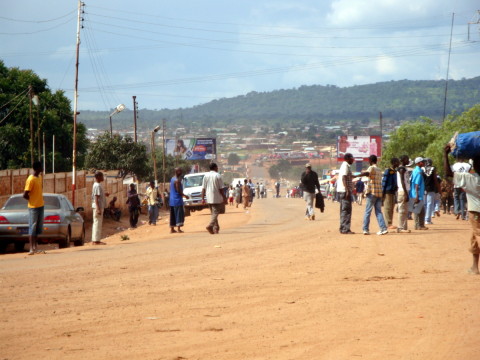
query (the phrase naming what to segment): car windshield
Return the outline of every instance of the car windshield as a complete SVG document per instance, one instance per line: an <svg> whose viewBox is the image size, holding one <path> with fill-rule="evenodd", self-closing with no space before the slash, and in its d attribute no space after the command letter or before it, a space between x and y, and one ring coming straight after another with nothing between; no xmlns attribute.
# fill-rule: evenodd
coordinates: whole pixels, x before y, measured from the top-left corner
<svg viewBox="0 0 480 360"><path fill-rule="evenodd" d="M184 180L184 188L202 186L204 175L195 175L197 176L193 176L185 177Z"/></svg>
<svg viewBox="0 0 480 360"><path fill-rule="evenodd" d="M19 196L8 199L4 207L5 210L22 210L28 208L28 204L27 200ZM53 196L44 196L44 204L45 210L58 209L60 208L60 203L57 197Z"/></svg>

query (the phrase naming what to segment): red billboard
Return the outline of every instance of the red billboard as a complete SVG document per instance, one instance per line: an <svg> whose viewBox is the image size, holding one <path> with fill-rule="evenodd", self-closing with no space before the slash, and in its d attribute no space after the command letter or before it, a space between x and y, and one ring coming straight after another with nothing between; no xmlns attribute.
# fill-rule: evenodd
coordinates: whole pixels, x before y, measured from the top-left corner
<svg viewBox="0 0 480 360"><path fill-rule="evenodd" d="M343 135L337 137L337 161L343 161L345 153L351 153L356 160L360 161L368 161L369 155L376 155L379 159L382 154L382 141L381 136L353 136Z"/></svg>

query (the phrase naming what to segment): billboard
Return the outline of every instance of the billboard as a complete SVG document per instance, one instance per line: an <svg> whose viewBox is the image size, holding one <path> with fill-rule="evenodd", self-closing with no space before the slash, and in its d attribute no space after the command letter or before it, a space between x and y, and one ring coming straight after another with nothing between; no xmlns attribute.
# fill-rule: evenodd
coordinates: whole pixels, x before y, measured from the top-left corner
<svg viewBox="0 0 480 360"><path fill-rule="evenodd" d="M337 161L343 161L344 153L351 153L356 160L368 161L368 157L371 155L375 155L380 158L382 154L382 143L381 136L351 136L343 135L337 137Z"/></svg>
<svg viewBox="0 0 480 360"><path fill-rule="evenodd" d="M211 160L216 158L216 138L189 138L185 139L166 139L166 155L178 156L186 160Z"/></svg>

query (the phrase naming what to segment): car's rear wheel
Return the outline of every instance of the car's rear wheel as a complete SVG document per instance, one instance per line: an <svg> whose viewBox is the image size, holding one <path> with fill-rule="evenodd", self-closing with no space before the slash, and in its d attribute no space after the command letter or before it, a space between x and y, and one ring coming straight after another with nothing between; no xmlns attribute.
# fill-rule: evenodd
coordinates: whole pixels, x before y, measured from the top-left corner
<svg viewBox="0 0 480 360"><path fill-rule="evenodd" d="M189 216L191 215L190 212L191 212L190 209L191 208L185 207L184 206L184 210L185 216Z"/></svg>
<svg viewBox="0 0 480 360"><path fill-rule="evenodd" d="M14 247L16 252L23 252L25 247L25 243L22 241L15 241L14 243Z"/></svg>
<svg viewBox="0 0 480 360"><path fill-rule="evenodd" d="M71 230L72 229L68 228L67 234L65 238L59 241L59 248L66 248L70 247L71 235Z"/></svg>
<svg viewBox="0 0 480 360"><path fill-rule="evenodd" d="M85 242L85 228L83 225L81 237L78 239L74 241L74 246L83 246Z"/></svg>
<svg viewBox="0 0 480 360"><path fill-rule="evenodd" d="M6 241L0 241L0 253L5 253L8 245L10 244Z"/></svg>

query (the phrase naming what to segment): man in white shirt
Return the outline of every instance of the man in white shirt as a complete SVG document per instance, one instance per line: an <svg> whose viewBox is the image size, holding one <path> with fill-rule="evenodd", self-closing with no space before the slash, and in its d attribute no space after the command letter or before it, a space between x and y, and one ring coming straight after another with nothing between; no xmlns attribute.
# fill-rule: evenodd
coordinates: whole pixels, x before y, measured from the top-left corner
<svg viewBox="0 0 480 360"><path fill-rule="evenodd" d="M227 198L223 189L224 184L221 176L218 172L218 167L215 163L211 163L209 167L210 168L210 172L204 176L202 186L202 195L203 203L207 203L211 211L211 220L206 229L210 234L219 234L220 228L218 221L218 215L225 212L225 206L227 203Z"/></svg>
<svg viewBox="0 0 480 360"><path fill-rule="evenodd" d="M454 211L457 221L461 216L462 220L466 220L466 204L467 200L465 192L463 189L455 185L454 186ZM463 162L457 162L451 168L454 173L468 173L471 168L470 164Z"/></svg>
<svg viewBox="0 0 480 360"><path fill-rule="evenodd" d="M465 191L468 204L469 218L472 228L471 244L469 249L473 256L473 264L469 271L472 274L480 275L478 264L479 264L480 248L480 176L480 155L473 159L473 165L475 173L471 174L467 171L461 172L453 172L450 166L448 156L451 150L450 145L447 145L444 150L444 164L446 175L453 178L455 187L463 189Z"/></svg>
<svg viewBox="0 0 480 360"><path fill-rule="evenodd" d="M100 183L104 181L104 176L102 172L98 171L94 174L95 181L92 188L92 204L93 214L92 237L92 245L103 245L107 244L101 241L102 232L103 216L104 209L106 204L106 200L105 196L109 195L107 192L105 195L103 188Z"/></svg>
<svg viewBox="0 0 480 360"><path fill-rule="evenodd" d="M337 184L337 197L340 204L340 233L345 234L354 234L350 228L351 224L352 204L353 183L352 181L353 177L351 169L351 165L354 161L353 155L350 153L346 153L344 156L344 161L341 166L339 170Z"/></svg>

